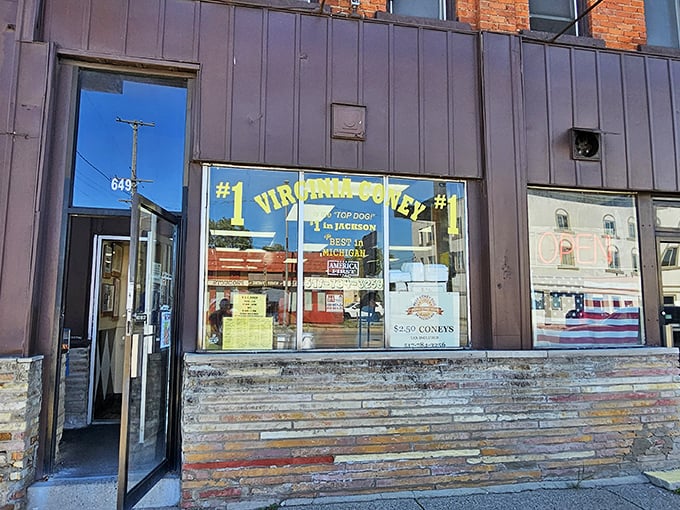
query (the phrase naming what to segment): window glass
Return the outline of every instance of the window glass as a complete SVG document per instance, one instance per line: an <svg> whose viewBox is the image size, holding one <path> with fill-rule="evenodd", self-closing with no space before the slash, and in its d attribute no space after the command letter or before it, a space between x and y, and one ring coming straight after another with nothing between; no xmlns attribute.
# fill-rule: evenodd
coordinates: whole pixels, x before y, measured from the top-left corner
<svg viewBox="0 0 680 510"><path fill-rule="evenodd" d="M530 14L530 26L531 30L550 32L556 33L560 32L572 21L576 18L576 7L575 0L530 0L529 4ZM577 28L575 24L565 33L573 35L577 35Z"/></svg>
<svg viewBox="0 0 680 510"><path fill-rule="evenodd" d="M680 229L680 207L676 204L665 204L661 203L659 204L655 204L655 218L656 228L677 230Z"/></svg>
<svg viewBox="0 0 680 510"><path fill-rule="evenodd" d="M352 177L324 174L304 173L305 200L302 205L304 224L304 293L315 306L305 311L303 333L306 348L311 342L314 348L381 348L385 346L382 263L384 231L383 223L384 179L379 177Z"/></svg>
<svg viewBox="0 0 680 510"><path fill-rule="evenodd" d="M82 69L79 75L79 103L73 183L72 205L78 207L117 209L127 209L130 197L134 131L133 124L137 122L137 146L135 164L138 181L138 192L170 211L181 211L182 199L187 92L185 80L118 74Z"/></svg>
<svg viewBox="0 0 680 510"><path fill-rule="evenodd" d="M637 259L638 247L637 236L617 240L615 246L611 235L602 232L602 218L609 214L615 222L623 222L637 214L633 195L608 194L532 189L528 194L531 274L531 289L534 300L532 315L534 346L538 348L559 348L640 345L642 341L642 291ZM567 232L556 231L551 223L551 211L561 208L569 213L571 231ZM550 297L550 306L537 307L535 297L538 292ZM573 267L566 267L564 260L573 260Z"/></svg>
<svg viewBox="0 0 680 510"><path fill-rule="evenodd" d="M392 13L407 16L413 16L440 19L445 18L441 0L391 0L390 4Z"/></svg>
<svg viewBox="0 0 680 510"><path fill-rule="evenodd" d="M294 348L295 330L295 313L291 306L295 299L297 256L297 209L292 186L297 179L295 173L269 171L265 178L261 171L213 167L210 172L208 188L209 204L207 227L207 276L205 284L205 349L272 349L274 340L279 348Z"/></svg>
<svg viewBox="0 0 680 510"><path fill-rule="evenodd" d="M467 327L467 274L465 265L466 255L466 225L464 185L460 183L406 179L390 179L389 264L389 281L390 345L394 347L459 347L468 345Z"/></svg>
<svg viewBox="0 0 680 510"><path fill-rule="evenodd" d="M468 344L467 319L467 246L464 184L451 182L340 174L217 167L206 167L207 202L203 349L232 350L307 349L459 348Z"/></svg>
<svg viewBox="0 0 680 510"><path fill-rule="evenodd" d="M647 39L647 44L656 46L679 47L678 34L678 17L677 0L645 0L644 4L645 12Z"/></svg>

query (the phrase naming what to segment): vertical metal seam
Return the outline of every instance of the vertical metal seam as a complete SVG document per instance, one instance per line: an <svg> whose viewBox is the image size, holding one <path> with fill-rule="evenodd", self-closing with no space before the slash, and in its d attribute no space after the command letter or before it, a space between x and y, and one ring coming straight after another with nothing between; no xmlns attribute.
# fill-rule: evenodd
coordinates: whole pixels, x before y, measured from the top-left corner
<svg viewBox="0 0 680 510"><path fill-rule="evenodd" d="M426 167L427 161L424 148L425 142L425 109L424 104L425 100L423 91L424 91L423 81L424 77L423 60L423 48L424 44L423 39L423 28L418 26L417 31L416 45L417 63L417 88L416 92L418 99L417 106L418 104L418 128L418 152L419 156L418 160L419 168L417 174L422 176L426 171Z"/></svg>
<svg viewBox="0 0 680 510"><path fill-rule="evenodd" d="M666 63L668 71L669 93L671 106L670 110L671 112L671 121L673 133L673 141L674 149L673 147L675 165L674 166L674 173L673 177L675 182L675 189L677 192L679 187L678 182L678 143L679 145L678 134L677 117L676 113L677 103L675 97L675 81L673 77L673 71L672 60L668 59Z"/></svg>
<svg viewBox="0 0 680 510"><path fill-rule="evenodd" d="M266 129L267 96L268 64L268 43L269 39L268 34L270 23L271 11L264 9L260 10L261 22L261 45L260 72L260 94L258 119L259 129L258 152L259 162L265 162L266 141L265 137Z"/></svg>
<svg viewBox="0 0 680 510"><path fill-rule="evenodd" d="M293 66L292 101L293 107L292 130L292 147L290 147L290 153L292 161L292 165L299 166L300 162L300 131L300 96L301 92L300 88L301 80L300 76L302 67L301 63L302 29L302 16L298 14L295 16L294 29Z"/></svg>
<svg viewBox="0 0 680 510"><path fill-rule="evenodd" d="M225 107L225 141L224 152L225 160L228 161L232 159L232 138L231 134L233 129L233 104L234 98L233 94L235 69L235 28L236 6L228 6L229 17L227 21L228 28L227 33L227 55L226 64L227 74L225 77L226 90L225 91L226 96Z"/></svg>
<svg viewBox="0 0 680 510"><path fill-rule="evenodd" d="M650 149L651 179L652 177L652 189L657 189L657 162L654 138L652 135L653 131L653 126L655 123L653 118L652 101L649 83L650 83L649 68L649 58L643 56L645 94L647 113L647 121Z"/></svg>
<svg viewBox="0 0 680 510"><path fill-rule="evenodd" d="M621 88L623 117L624 146L626 170L626 187L630 189L631 185L631 175L630 173L631 169L629 159L630 155L629 152L628 133L627 129L628 123L628 111L627 90L625 76L626 76L625 67L626 62L622 54L619 54L620 68L620 78L622 86Z"/></svg>
<svg viewBox="0 0 680 510"><path fill-rule="evenodd" d="M552 101L551 72L550 73L551 65L549 46L543 43L545 81L546 87L546 124L548 143L547 149L548 161L548 182L551 184L555 184L555 169L554 154L552 140L553 127L552 118Z"/></svg>

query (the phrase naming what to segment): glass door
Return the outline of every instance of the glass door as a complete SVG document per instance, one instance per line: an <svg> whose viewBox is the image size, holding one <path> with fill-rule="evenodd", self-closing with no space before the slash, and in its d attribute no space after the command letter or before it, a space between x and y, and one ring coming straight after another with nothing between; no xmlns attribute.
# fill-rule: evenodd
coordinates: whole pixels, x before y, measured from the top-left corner
<svg viewBox="0 0 680 510"><path fill-rule="evenodd" d="M662 315L663 338L666 346L671 347L680 347L680 237L677 238L668 238L658 241L658 248L661 300L663 308Z"/></svg>
<svg viewBox="0 0 680 510"><path fill-rule="evenodd" d="M130 242L130 259L128 273L123 393L118 478L118 509L129 509L159 480L169 467L169 435L172 416L170 405L171 383L174 368L176 305L174 300L176 284L176 258L178 235L178 219L143 197L133 194Z"/></svg>

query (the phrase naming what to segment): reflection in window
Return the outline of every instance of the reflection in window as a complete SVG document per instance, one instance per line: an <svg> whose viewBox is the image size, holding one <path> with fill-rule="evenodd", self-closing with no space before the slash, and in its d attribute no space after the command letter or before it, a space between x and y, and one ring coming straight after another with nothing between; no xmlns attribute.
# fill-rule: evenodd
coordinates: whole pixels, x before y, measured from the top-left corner
<svg viewBox="0 0 680 510"><path fill-rule="evenodd" d="M133 141L132 123L137 122L137 148L136 169L139 193L171 211L181 211L187 97L186 80L121 74L81 69L79 75L79 94L76 147L74 161L72 205L78 207L117 209L128 209L131 186L130 175Z"/></svg>
<svg viewBox="0 0 680 510"><path fill-rule="evenodd" d="M563 240L560 245L560 264L564 266L574 266L574 256L572 243L566 240Z"/></svg>
<svg viewBox="0 0 680 510"><path fill-rule="evenodd" d="M608 235L612 237L616 237L616 221L612 215L606 215L603 220L603 228L605 235Z"/></svg>
<svg viewBox="0 0 680 510"><path fill-rule="evenodd" d="M556 225L558 230L569 230L569 217L567 212L562 209L558 209L555 214L556 220Z"/></svg>
<svg viewBox="0 0 680 510"><path fill-rule="evenodd" d="M680 209L678 202L668 203L658 202L654 204L655 208L655 226L659 229L665 229L680 230Z"/></svg>
<svg viewBox="0 0 680 510"><path fill-rule="evenodd" d="M530 26L531 30L559 33L570 23L576 18L578 10L578 0L529 0L530 22ZM575 35L581 35L577 30L577 25L572 25L565 33Z"/></svg>
<svg viewBox="0 0 680 510"><path fill-rule="evenodd" d="M639 261L634 257L622 261L621 253L639 253L637 237L616 240L619 245L613 246L610 235L602 235L602 220L606 215L610 220L622 222L636 215L634 196L629 194L613 194L537 189L529 190L528 202L530 273L532 295L541 292L551 297L551 306L543 309L531 307L534 345L541 348L560 348L637 345L642 344L643 331L641 279L638 271ZM555 231L551 212L561 209L569 215L570 231ZM559 269L570 261L569 256L573 256L573 267L579 270L567 275Z"/></svg>
<svg viewBox="0 0 680 510"><path fill-rule="evenodd" d="M390 0L389 3L390 12L401 15L439 19L446 19L446 0Z"/></svg>
<svg viewBox="0 0 680 510"><path fill-rule="evenodd" d="M454 347L465 346L468 342L467 331L459 326L467 319L467 276L465 270L466 238L465 195L462 183L405 179L390 179L390 191L395 197L414 196L418 200L407 207L397 207L389 219L389 283L390 313L392 325L390 343L394 347Z"/></svg>
<svg viewBox="0 0 680 510"><path fill-rule="evenodd" d="M206 167L207 190L207 240L203 348L223 350L414 348L460 347L467 344L467 304L465 191L463 183L323 173ZM223 329L215 335L208 320L223 298L231 302L231 315L222 318Z"/></svg>
<svg viewBox="0 0 680 510"><path fill-rule="evenodd" d="M636 224L635 219L631 217L631 218L628 219L628 238L631 239L635 239L637 235L637 228Z"/></svg>
<svg viewBox="0 0 680 510"><path fill-rule="evenodd" d="M677 257L678 249L677 245L672 245L666 247L663 252L661 264L662 268L673 268L677 267Z"/></svg>
<svg viewBox="0 0 680 510"><path fill-rule="evenodd" d="M609 246L609 253L608 268L612 270L619 270L621 266L620 259L619 249L615 246Z"/></svg>
<svg viewBox="0 0 680 510"><path fill-rule="evenodd" d="M677 48L679 46L678 25L678 0L645 0L644 5L646 24L647 40L647 44L655 46L661 46Z"/></svg>

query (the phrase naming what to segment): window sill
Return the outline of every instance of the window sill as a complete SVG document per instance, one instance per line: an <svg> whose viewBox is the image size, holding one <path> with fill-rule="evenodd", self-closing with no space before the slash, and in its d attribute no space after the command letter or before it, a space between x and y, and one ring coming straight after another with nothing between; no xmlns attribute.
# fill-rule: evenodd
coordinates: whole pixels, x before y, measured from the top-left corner
<svg viewBox="0 0 680 510"><path fill-rule="evenodd" d="M410 16L399 15L381 11L376 11L374 17L375 19L383 21L393 22L438 28L468 31L472 30L471 26L467 23L451 20L447 20Z"/></svg>
<svg viewBox="0 0 680 510"><path fill-rule="evenodd" d="M680 57L680 48L646 45L638 45L638 50L643 53L653 54L671 57Z"/></svg>
<svg viewBox="0 0 680 510"><path fill-rule="evenodd" d="M554 42L557 44L567 44L577 46L596 48L605 48L606 44L604 40L585 36L578 36L563 34ZM539 41L550 42L557 34L549 32L545 32L528 30L521 30L520 35L527 39L535 40Z"/></svg>
<svg viewBox="0 0 680 510"><path fill-rule="evenodd" d="M577 271L581 269L578 266L572 265L561 264L556 267L559 269L572 270Z"/></svg>

